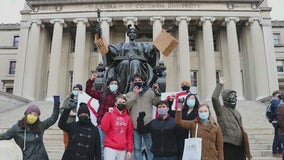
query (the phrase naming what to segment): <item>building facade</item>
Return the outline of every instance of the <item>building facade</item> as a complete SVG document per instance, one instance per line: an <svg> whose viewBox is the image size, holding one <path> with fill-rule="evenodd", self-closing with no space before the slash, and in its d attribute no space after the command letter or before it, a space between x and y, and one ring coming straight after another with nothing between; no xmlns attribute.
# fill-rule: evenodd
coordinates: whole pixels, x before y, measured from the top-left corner
<svg viewBox="0 0 284 160"><path fill-rule="evenodd" d="M0 90L5 92L12 93L13 93L16 65L18 49L19 39L20 28L20 24L0 24L0 75L0 82L1 80L0 86Z"/></svg>
<svg viewBox="0 0 284 160"><path fill-rule="evenodd" d="M267 4L267 0L235 0L231 1L223 0L216 1L208 0L185 0L181 1L145 0L83 0L56 0L52 1L38 0L26 0L25 8L21 11L22 17L20 29L17 33L20 38L16 60L16 68L13 87L13 94L33 100L49 100L56 94L63 96L67 95L73 84L80 83L84 85L89 76L91 70L95 70L99 63L104 60L94 44L95 29L98 22L101 26L103 36L109 44L128 41L124 31L126 25L133 24L139 26L139 41L152 41L158 35L162 28L174 27L173 35L179 42L178 47L167 57L161 55L161 59L167 68L167 91L175 91L180 90L179 83L185 79L191 79L192 92L197 93L200 98L204 100L209 99L220 76L226 79L225 88L230 88L236 90L239 97L249 100L256 100L266 97L279 88L277 79L276 60L278 72L281 59L282 71L284 62L281 58L283 35L283 28L276 29L275 22L271 23L270 13L271 8ZM279 32L279 48L273 44ZM97 9L101 9L101 19L97 18Z"/></svg>

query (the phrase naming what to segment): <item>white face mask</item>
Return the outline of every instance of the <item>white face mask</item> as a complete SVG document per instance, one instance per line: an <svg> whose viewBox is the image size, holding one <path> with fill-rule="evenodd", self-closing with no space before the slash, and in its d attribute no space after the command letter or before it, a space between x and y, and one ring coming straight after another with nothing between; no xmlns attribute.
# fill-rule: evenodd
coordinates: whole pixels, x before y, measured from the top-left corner
<svg viewBox="0 0 284 160"><path fill-rule="evenodd" d="M118 85L114 84L110 84L109 87L110 91L113 92L117 91L118 87Z"/></svg>

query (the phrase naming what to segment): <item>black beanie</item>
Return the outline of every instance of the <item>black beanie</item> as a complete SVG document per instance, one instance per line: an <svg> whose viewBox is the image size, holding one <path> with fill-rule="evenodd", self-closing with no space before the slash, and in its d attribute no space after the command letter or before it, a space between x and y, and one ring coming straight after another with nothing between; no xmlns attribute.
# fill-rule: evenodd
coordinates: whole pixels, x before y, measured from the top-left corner
<svg viewBox="0 0 284 160"><path fill-rule="evenodd" d="M80 106L77 113L78 118L80 114L83 113L87 113L89 116L90 118L90 112L86 103L80 103Z"/></svg>

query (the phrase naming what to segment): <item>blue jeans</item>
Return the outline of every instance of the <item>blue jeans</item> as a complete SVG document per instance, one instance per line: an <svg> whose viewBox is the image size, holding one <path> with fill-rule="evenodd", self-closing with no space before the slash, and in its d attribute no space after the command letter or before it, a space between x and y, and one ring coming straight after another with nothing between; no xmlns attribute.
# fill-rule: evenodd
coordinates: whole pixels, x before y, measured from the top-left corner
<svg viewBox="0 0 284 160"><path fill-rule="evenodd" d="M143 138L145 143L147 156L147 160L153 160L153 155L150 150L152 145L151 133L150 135L150 133L144 134L139 134L135 128L134 130L134 153L136 160L143 160L142 149L142 136Z"/></svg>
<svg viewBox="0 0 284 160"><path fill-rule="evenodd" d="M177 160L177 156L167 157L162 157L154 156L154 159L152 160Z"/></svg>
<svg viewBox="0 0 284 160"><path fill-rule="evenodd" d="M284 135L279 135L279 141L281 145L282 149L284 146ZM284 160L284 150L282 150L282 160Z"/></svg>
<svg viewBox="0 0 284 160"><path fill-rule="evenodd" d="M101 160L104 160L104 146L105 132L104 132L101 130L101 126L98 126L99 136L100 134L101 148Z"/></svg>
<svg viewBox="0 0 284 160"><path fill-rule="evenodd" d="M278 127L277 125L279 124L275 123L272 123L272 124L274 128L274 137L272 147L272 152L275 153L282 153L282 148L284 148L280 145L278 133Z"/></svg>

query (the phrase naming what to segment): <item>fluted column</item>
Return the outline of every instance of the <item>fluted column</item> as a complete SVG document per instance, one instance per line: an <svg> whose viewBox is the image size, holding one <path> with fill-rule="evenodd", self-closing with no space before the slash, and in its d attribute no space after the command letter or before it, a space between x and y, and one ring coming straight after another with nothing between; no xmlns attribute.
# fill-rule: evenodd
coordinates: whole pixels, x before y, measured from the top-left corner
<svg viewBox="0 0 284 160"><path fill-rule="evenodd" d="M202 90L206 93L203 93L204 97L206 100L210 99L212 93L216 85L216 79L215 60L215 56L213 42L213 37L212 22L216 21L214 17L201 17L202 26L203 30L203 47L204 45L203 59L199 61L203 61L203 65L204 71L203 75L201 75L201 79L203 79L201 86L202 87L204 87L204 90Z"/></svg>
<svg viewBox="0 0 284 160"><path fill-rule="evenodd" d="M229 69L230 85L231 83L230 89L234 90L237 92L238 98L243 99L242 79L240 66L240 62L238 44L238 40L236 26L236 22L240 21L239 20L239 18L235 17L227 17L225 19L227 31L227 35L228 53L228 59Z"/></svg>
<svg viewBox="0 0 284 160"><path fill-rule="evenodd" d="M136 17L125 17L123 18L124 24L126 27L129 25L133 26L138 24L138 18ZM127 33L125 33L125 42L129 42L129 36L128 38Z"/></svg>
<svg viewBox="0 0 284 160"><path fill-rule="evenodd" d="M178 71L178 80L179 84L182 80L190 80L190 60L189 49L189 45L188 40L189 42L188 30L188 26L190 20L192 20L188 17L177 17L176 19L176 23L178 26L178 39L179 43L178 48L177 57Z"/></svg>
<svg viewBox="0 0 284 160"><path fill-rule="evenodd" d="M162 26L164 23L165 18L163 17L151 17L150 20L151 25L153 26L152 31L153 29L153 40L158 36L162 29ZM160 55L160 61L164 60L163 59L163 55Z"/></svg>
<svg viewBox="0 0 284 160"><path fill-rule="evenodd" d="M49 22L52 24L54 24L52 40L51 51L50 58L49 71L48 82L47 91L47 95L46 100L52 100L52 96L55 95L59 95L59 90L61 85L59 83L60 72L61 56L62 44L63 30L64 20L62 19L54 19Z"/></svg>
<svg viewBox="0 0 284 160"><path fill-rule="evenodd" d="M100 19L99 24L100 22L102 30L102 35L106 42L109 44L110 32L110 26L112 26L112 18L107 17L101 18ZM98 59L99 64L101 62L103 62L103 59L101 54L99 54Z"/></svg>
<svg viewBox="0 0 284 160"><path fill-rule="evenodd" d="M16 65L15 80L13 94L19 96L23 96L22 91L23 93L23 86L25 70L25 64L27 51L29 30L30 30L31 24L30 22L23 22L21 23L20 32L20 37L18 49L17 60Z"/></svg>
<svg viewBox="0 0 284 160"><path fill-rule="evenodd" d="M31 24L32 22L29 36L27 53L26 58L26 65L24 73L23 93L23 95L22 96L26 98L31 100L35 100L36 89L37 83L36 79L37 79L39 64L37 63L35 63L39 61L39 57L40 47L39 49L40 35L41 27L44 27L41 22L40 20L33 20L32 19Z"/></svg>
<svg viewBox="0 0 284 160"><path fill-rule="evenodd" d="M276 67L276 61L274 47L273 43L272 28L271 19L264 19L261 21L262 27L263 35L265 51L266 58L267 64L267 70L269 73L268 79L269 83L269 93L271 93L274 91L279 89L278 78Z"/></svg>
<svg viewBox="0 0 284 160"><path fill-rule="evenodd" d="M73 84L75 84L79 83L83 85L84 85L87 77L85 77L86 69L85 65L89 63L85 62L85 50L86 32L86 26L88 22L89 21L85 18L77 18L79 19L74 19L74 22L77 24L75 46L74 60L73 73Z"/></svg>
<svg viewBox="0 0 284 160"><path fill-rule="evenodd" d="M251 48L253 56L253 60L255 77L255 99L257 100L265 97L269 95L270 95L268 87L268 77L266 61L264 50L264 43L263 38L262 31L261 27L259 23L260 19L258 18L250 18L249 21L251 37L252 42L250 43L252 44Z"/></svg>

